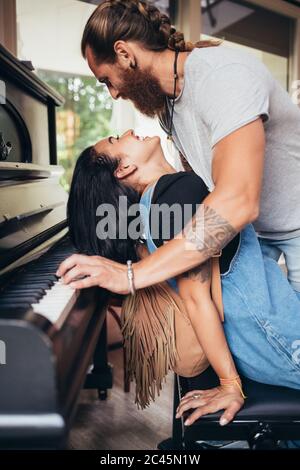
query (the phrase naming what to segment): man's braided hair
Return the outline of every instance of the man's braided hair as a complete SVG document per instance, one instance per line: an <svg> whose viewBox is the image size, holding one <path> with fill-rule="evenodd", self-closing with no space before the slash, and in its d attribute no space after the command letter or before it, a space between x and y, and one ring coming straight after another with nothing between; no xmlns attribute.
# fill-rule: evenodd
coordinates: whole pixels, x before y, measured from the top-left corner
<svg viewBox="0 0 300 470"><path fill-rule="evenodd" d="M167 49L183 51L190 51L196 47L201 47L216 46L220 44L220 40L207 40L199 41L195 44L185 41L183 33L177 31L171 24L170 18L156 7L150 2L134 0L106 0L97 7L88 20L84 30L81 45L81 51L85 58L87 45L92 49L95 59L100 62L114 63L115 59L114 43L119 40L139 42L145 49L156 51L161 51Z"/></svg>

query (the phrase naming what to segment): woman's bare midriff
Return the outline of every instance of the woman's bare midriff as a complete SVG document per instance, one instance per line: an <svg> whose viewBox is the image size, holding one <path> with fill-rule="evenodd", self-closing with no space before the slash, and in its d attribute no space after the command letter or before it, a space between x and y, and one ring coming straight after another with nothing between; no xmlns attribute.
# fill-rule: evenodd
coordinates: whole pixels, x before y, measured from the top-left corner
<svg viewBox="0 0 300 470"><path fill-rule="evenodd" d="M208 361L204 354L203 350L196 335L194 328L187 312L184 303L178 294L174 291L171 292L180 308L175 314L175 324L176 346L178 357L178 359L174 368L174 372L183 377L193 377L203 372L209 365Z"/></svg>

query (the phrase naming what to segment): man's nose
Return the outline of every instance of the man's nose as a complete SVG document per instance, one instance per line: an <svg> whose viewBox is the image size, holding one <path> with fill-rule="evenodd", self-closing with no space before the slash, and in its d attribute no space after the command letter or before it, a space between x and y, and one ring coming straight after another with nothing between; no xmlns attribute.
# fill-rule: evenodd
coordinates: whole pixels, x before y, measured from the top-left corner
<svg viewBox="0 0 300 470"><path fill-rule="evenodd" d="M112 98L116 100L118 99L120 95L118 91L119 90L117 90L114 88L110 87L109 90L109 92Z"/></svg>

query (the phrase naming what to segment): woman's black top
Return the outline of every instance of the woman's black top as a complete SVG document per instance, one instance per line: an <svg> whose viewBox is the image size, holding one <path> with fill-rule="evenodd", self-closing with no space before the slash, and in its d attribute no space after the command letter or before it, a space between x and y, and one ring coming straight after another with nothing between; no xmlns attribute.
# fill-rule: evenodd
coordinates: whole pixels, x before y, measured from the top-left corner
<svg viewBox="0 0 300 470"><path fill-rule="evenodd" d="M184 204L190 204L192 213L194 214L199 204L205 199L209 192L203 180L195 172L186 172L182 171L176 173L164 175L157 181L152 199L152 204L166 204L170 206L176 203L181 205L182 215L184 210ZM163 211L159 211L159 226L154 228L151 224L151 213L150 216L150 222L151 234L154 242L157 247L162 246L164 242L174 238L178 230L174 232L174 213L170 210L170 225L169 234L162 230L162 225ZM222 274L229 270L230 263L238 247L240 234L237 234L223 249L220 259L220 270ZM182 227L184 226L183 219L182 220ZM153 223L155 223L155 217Z"/></svg>

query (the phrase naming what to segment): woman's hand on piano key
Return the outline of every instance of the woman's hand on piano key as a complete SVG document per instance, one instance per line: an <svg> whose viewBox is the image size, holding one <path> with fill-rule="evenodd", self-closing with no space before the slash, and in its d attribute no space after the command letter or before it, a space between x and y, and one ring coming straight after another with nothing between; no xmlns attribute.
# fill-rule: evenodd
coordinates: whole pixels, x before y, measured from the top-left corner
<svg viewBox="0 0 300 470"><path fill-rule="evenodd" d="M129 294L129 288L127 274L127 266L99 256L91 256L76 254L74 254L62 262L57 271L57 276L61 277L63 282L76 289L81 289L96 286L104 288L112 292L122 294Z"/></svg>

